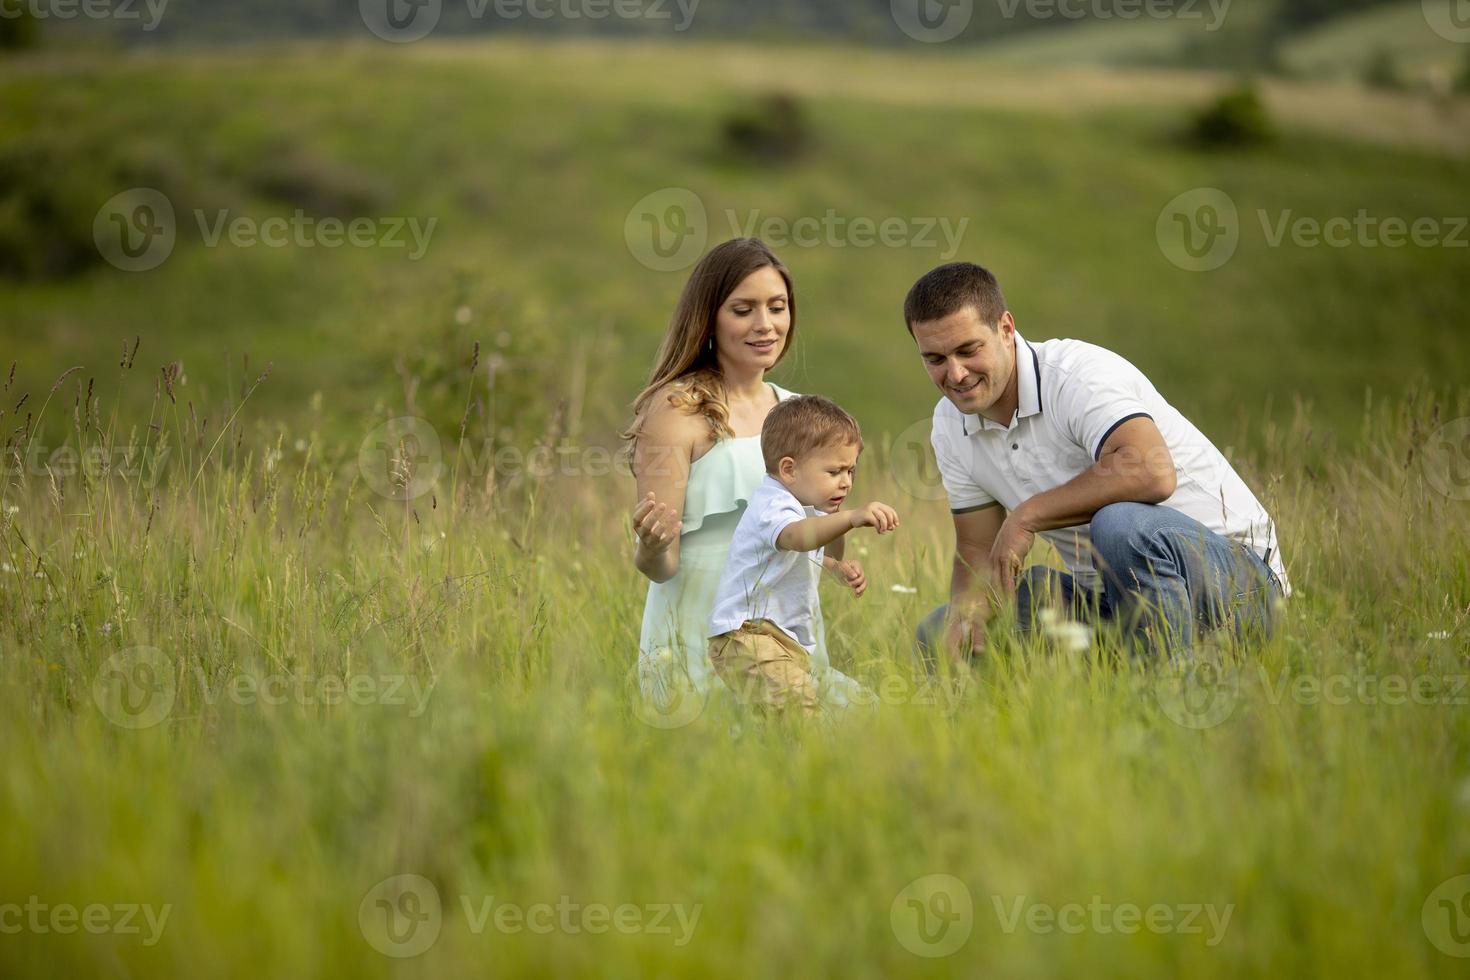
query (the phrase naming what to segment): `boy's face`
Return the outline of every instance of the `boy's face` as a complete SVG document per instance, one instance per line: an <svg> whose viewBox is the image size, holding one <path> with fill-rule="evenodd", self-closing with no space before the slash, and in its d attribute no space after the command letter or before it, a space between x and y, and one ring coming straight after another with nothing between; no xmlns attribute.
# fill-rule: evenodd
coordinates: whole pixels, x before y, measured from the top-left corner
<svg viewBox="0 0 1470 980"><path fill-rule="evenodd" d="M824 513L836 513L847 497L852 487L856 463L860 450L856 444L837 444L817 448L798 461L790 457L783 457L777 478L804 506L811 506Z"/></svg>

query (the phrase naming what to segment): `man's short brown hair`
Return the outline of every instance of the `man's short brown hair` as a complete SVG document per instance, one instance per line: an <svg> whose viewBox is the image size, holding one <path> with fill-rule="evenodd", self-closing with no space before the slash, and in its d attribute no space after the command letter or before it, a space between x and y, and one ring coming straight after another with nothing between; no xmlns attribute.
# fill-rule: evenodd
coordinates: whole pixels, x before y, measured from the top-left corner
<svg viewBox="0 0 1470 980"><path fill-rule="evenodd" d="M768 413L762 428L761 445L767 473L773 475L778 472L781 459L789 456L798 461L815 450L831 445L856 445L861 452L863 442L859 425L853 417L832 401L821 396L805 395L783 400Z"/></svg>
<svg viewBox="0 0 1470 980"><path fill-rule="evenodd" d="M916 324L941 320L968 306L974 307L983 323L995 329L1008 308L997 279L990 271L978 265L961 262L939 267L922 277L910 290L905 303L905 319L911 335Z"/></svg>

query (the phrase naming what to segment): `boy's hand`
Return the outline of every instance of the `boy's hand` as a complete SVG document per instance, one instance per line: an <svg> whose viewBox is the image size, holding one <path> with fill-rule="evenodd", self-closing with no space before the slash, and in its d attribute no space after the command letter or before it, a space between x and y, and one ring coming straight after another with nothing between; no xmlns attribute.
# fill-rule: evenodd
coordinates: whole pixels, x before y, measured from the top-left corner
<svg viewBox="0 0 1470 980"><path fill-rule="evenodd" d="M844 560L836 562L833 570L854 592L856 597L860 597L865 593L867 586L865 575L861 566L856 560Z"/></svg>
<svg viewBox="0 0 1470 980"><path fill-rule="evenodd" d="M858 528L872 526L880 535L896 529L899 524L899 519L895 510L887 505L879 502L873 502L862 508L852 511L851 523L853 528Z"/></svg>

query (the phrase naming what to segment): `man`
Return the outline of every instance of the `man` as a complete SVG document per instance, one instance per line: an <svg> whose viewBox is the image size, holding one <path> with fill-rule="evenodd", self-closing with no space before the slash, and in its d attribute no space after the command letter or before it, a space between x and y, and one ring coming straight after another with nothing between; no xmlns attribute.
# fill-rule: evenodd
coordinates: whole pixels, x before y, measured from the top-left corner
<svg viewBox="0 0 1470 980"><path fill-rule="evenodd" d="M952 655L983 647L992 594L1016 603L1017 629L1029 633L1042 607L1060 607L1076 618L1117 620L1130 638L1147 650L1174 654L1188 649L1201 630L1224 627L1269 634L1275 598L1290 593L1272 519L1217 448L1161 396L1139 369L1111 351L1073 339L1031 343L1021 338L994 275L975 264L957 263L936 269L918 281L905 300L905 320L931 378L943 395L934 412L931 439L954 519L956 546L949 604L935 611L918 629L919 648L928 656L941 642ZM1054 545L1069 572L1035 566L1022 576L1023 563L1038 533Z"/></svg>

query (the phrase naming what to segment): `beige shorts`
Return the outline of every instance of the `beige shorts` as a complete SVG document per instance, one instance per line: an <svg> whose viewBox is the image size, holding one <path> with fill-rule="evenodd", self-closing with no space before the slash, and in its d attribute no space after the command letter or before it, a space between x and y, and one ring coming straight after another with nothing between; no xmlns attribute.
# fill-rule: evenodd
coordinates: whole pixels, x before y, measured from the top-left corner
<svg viewBox="0 0 1470 980"><path fill-rule="evenodd" d="M809 653L793 639L768 620L750 620L739 629L710 639L708 657L716 673L742 702L759 710L781 713L793 708L808 716L819 714L817 687L811 672Z"/></svg>

